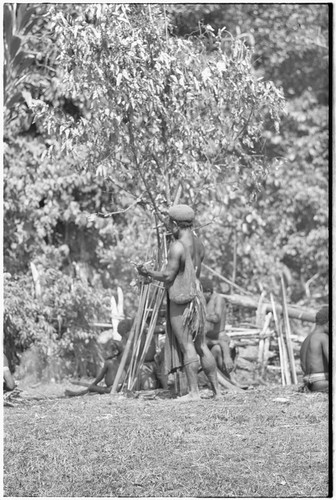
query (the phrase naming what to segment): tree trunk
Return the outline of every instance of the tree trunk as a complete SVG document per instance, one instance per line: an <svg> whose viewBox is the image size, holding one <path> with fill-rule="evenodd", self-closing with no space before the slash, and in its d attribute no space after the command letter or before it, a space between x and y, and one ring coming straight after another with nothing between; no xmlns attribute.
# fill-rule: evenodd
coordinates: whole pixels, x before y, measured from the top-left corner
<svg viewBox="0 0 336 500"><path fill-rule="evenodd" d="M232 304L252 309L258 309L258 299L254 297L244 296L233 294L234 295L219 294ZM306 321L308 322L315 323L316 311L304 309L299 308L295 306L288 306L288 315L290 318L299 319L302 321ZM272 312L272 306L269 302L265 302L266 312ZM278 314L283 314L283 309L281 305L277 304L276 306L276 310Z"/></svg>

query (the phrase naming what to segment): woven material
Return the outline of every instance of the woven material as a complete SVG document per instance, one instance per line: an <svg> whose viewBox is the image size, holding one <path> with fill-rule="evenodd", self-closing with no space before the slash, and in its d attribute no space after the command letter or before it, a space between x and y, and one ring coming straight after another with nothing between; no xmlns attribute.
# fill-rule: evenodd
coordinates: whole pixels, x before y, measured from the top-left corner
<svg viewBox="0 0 336 500"><path fill-rule="evenodd" d="M192 222L194 219L195 214L192 208L188 206L183 204L178 204L180 205L174 205L170 208L168 213L170 218L178 222Z"/></svg>

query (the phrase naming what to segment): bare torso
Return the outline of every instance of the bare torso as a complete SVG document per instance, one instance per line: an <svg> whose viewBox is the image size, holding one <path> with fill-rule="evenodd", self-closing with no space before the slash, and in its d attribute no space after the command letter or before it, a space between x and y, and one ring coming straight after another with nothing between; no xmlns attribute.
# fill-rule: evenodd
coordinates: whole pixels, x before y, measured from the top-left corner
<svg viewBox="0 0 336 500"><path fill-rule="evenodd" d="M328 334L321 332L311 332L304 341L301 347L300 354L301 366L303 371L305 375L309 374L327 372L328 370L328 360L326 356L326 351L328 348Z"/></svg>
<svg viewBox="0 0 336 500"><path fill-rule="evenodd" d="M210 339L217 340L219 337L219 333L225 330L226 308L224 299L214 292L211 296L207 304L206 313L207 313L206 332L206 336Z"/></svg>
<svg viewBox="0 0 336 500"><path fill-rule="evenodd" d="M112 386L114 382L120 363L120 359L118 358L112 358L114 359L109 359L105 361L105 365L106 371L104 380L107 387Z"/></svg>
<svg viewBox="0 0 336 500"><path fill-rule="evenodd" d="M173 242L172 247L172 251L175 248L180 255L179 260L179 265L178 274L183 273L185 265L185 248L189 251L196 273L197 278L199 278L201 269L201 263L204 256L204 249L203 245L197 237L193 235L194 234L190 231L184 233L181 238Z"/></svg>

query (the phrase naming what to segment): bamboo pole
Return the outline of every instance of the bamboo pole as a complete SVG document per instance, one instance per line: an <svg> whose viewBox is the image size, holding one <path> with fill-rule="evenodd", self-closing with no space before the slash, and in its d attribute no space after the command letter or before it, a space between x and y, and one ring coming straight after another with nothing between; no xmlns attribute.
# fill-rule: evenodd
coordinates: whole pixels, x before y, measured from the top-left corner
<svg viewBox="0 0 336 500"><path fill-rule="evenodd" d="M258 301L258 304L256 314L256 326L261 329L259 340L257 360L257 369L260 376L261 374L261 369L262 359L264 347L264 339L262 334L264 330L263 325L265 325L266 317L266 310L264 305L263 304L263 298L264 300L266 294L263 290Z"/></svg>
<svg viewBox="0 0 336 500"><path fill-rule="evenodd" d="M145 358L149 347L152 340L157 321L159 312L162 302L165 290L163 286L159 292L158 292L149 327L146 336L145 344L139 360L137 364L136 369L132 377L129 382L130 389L132 390L135 384L138 374L144 363Z"/></svg>
<svg viewBox="0 0 336 500"><path fill-rule="evenodd" d="M288 362L285 349L281 328L279 323L275 304L273 294L271 294L271 301L273 309L273 313L275 325L276 333L277 331L279 349L280 365L281 365L282 383L284 385L290 385L291 381L290 374L288 368Z"/></svg>
<svg viewBox="0 0 336 500"><path fill-rule="evenodd" d="M273 316L272 313L268 313L265 317L264 324L260 333L260 337L258 353L258 364L260 375L261 376L262 376L262 372L264 361L264 354L266 338L265 336L270 324L271 320Z"/></svg>
<svg viewBox="0 0 336 500"><path fill-rule="evenodd" d="M265 378L266 371L268 366L269 352L270 340L267 336L265 339L264 350L262 365L261 370L261 374L262 378Z"/></svg>
<svg viewBox="0 0 336 500"><path fill-rule="evenodd" d="M125 366L126 362L132 343L136 330L140 324L141 318L141 312L142 312L145 299L145 296L148 292L148 285L145 285L142 280L141 284L139 305L136 317L131 329L120 363L114 382L112 388L111 393L114 394L117 392L118 385Z"/></svg>
<svg viewBox="0 0 336 500"><path fill-rule="evenodd" d="M281 277L282 300L283 308L283 317L285 329L286 342L291 371L293 383L297 385L297 378L295 362L294 354L291 339L291 330L290 326L288 313L286 293L284 281L282 274Z"/></svg>
<svg viewBox="0 0 336 500"><path fill-rule="evenodd" d="M232 281L233 285L231 285L231 291L230 289L231 295L233 292L233 287L235 283L236 278L237 262L237 231L235 227L234 230L234 245L233 258L233 262Z"/></svg>
<svg viewBox="0 0 336 500"><path fill-rule="evenodd" d="M148 306L149 301L148 298L149 293L152 289L152 284L150 284L148 288L148 293L142 309L141 323L137 332L136 336L134 337L132 355L128 371L126 376L128 389L130 389L130 380L132 380L135 372L137 368L137 362L139 354L141 344L142 336L144 331L148 316L149 311L153 308ZM154 300L157 294L157 289L155 286L154 291L151 298L150 306L153 306Z"/></svg>
<svg viewBox="0 0 336 500"><path fill-rule="evenodd" d="M242 293L249 295L251 295L251 293L246 291L242 288L234 283L230 280L226 278L219 273L213 270L208 266L206 264L202 263L202 267L203 267L228 284L232 287L237 289L238 290Z"/></svg>

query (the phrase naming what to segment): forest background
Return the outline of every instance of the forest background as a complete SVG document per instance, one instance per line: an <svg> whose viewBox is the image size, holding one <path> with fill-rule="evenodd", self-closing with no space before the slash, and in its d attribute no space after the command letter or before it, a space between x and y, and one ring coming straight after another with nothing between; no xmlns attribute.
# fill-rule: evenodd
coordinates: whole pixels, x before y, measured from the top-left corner
<svg viewBox="0 0 336 500"><path fill-rule="evenodd" d="M4 344L12 370L19 363L22 354L34 345L42 361L41 370L52 359L62 359L60 373L72 372L76 344L90 341L98 335L91 323L111 321L111 295L117 296L118 285L124 292L126 317L134 316L137 304L137 288L130 286L136 275L131 261L158 260L157 227L179 191L181 202L191 204L196 211L198 232L206 247L205 264L255 296L272 291L277 297L279 271L285 274L290 303L313 308L328 302L328 279L329 17L329 5L298 4L150 4L4 4L4 242Z"/></svg>

